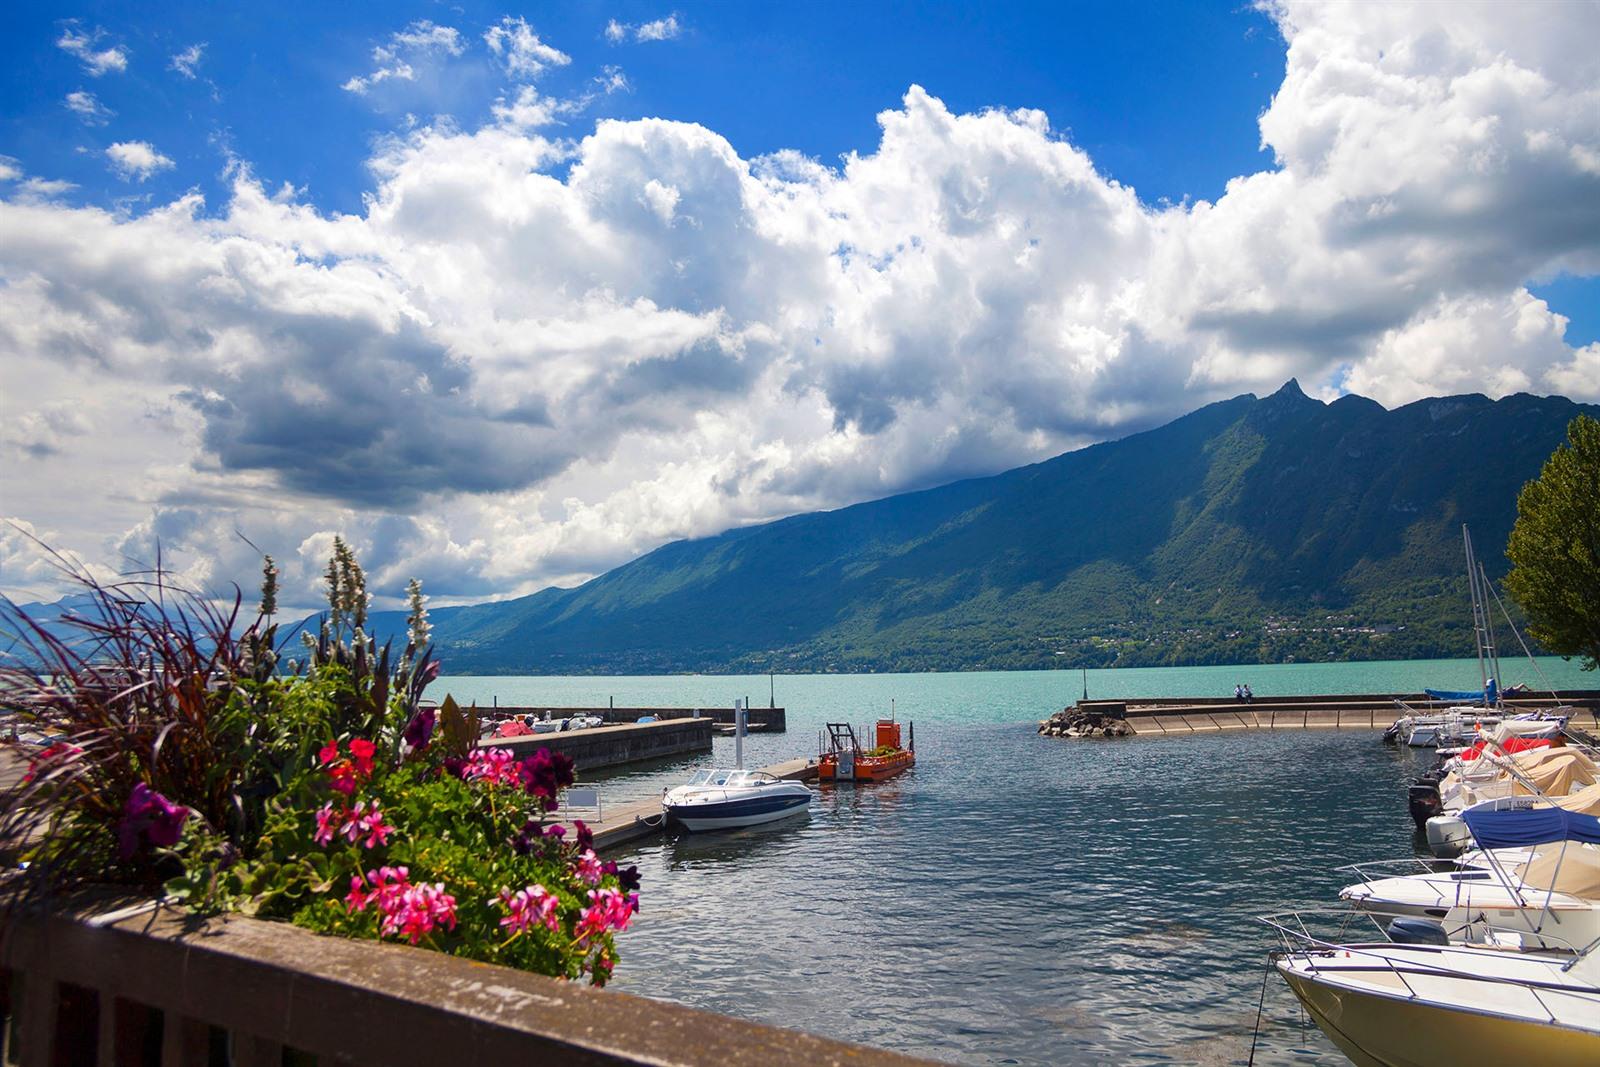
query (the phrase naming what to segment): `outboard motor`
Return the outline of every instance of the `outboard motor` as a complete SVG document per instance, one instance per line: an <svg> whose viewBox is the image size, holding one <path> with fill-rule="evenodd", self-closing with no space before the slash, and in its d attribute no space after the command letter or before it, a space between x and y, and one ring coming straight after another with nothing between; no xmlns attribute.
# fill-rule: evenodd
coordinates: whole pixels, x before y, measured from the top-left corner
<svg viewBox="0 0 1600 1067"><path fill-rule="evenodd" d="M1430 780L1425 777L1408 787L1408 808L1418 831L1425 831L1428 820L1442 812L1442 803L1439 792L1437 780Z"/></svg>
<svg viewBox="0 0 1600 1067"><path fill-rule="evenodd" d="M1410 917L1396 917L1388 925L1385 932L1390 941L1397 944L1446 946L1450 944L1448 936L1440 924L1425 919Z"/></svg>

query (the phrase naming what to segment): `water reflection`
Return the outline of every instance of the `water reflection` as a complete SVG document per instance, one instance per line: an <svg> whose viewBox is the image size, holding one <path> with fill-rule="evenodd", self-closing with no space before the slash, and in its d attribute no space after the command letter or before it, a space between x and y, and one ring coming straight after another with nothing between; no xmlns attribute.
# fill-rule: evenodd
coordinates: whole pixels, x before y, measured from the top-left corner
<svg viewBox="0 0 1600 1067"><path fill-rule="evenodd" d="M917 769L877 786L823 787L806 818L741 831L648 840L623 860L640 864L645 894L640 924L621 939L620 988L750 1018L951 1061L976 1063L1245 1062L1269 940L1253 916L1301 903L1330 903L1343 881L1338 864L1409 854L1414 844L1403 788L1421 761L1382 747L1372 731L1267 733L1082 744L1040 738L1025 724L920 731ZM1315 1029L1303 1030L1293 998L1275 977L1269 984L1260 1064L1345 1062Z"/></svg>

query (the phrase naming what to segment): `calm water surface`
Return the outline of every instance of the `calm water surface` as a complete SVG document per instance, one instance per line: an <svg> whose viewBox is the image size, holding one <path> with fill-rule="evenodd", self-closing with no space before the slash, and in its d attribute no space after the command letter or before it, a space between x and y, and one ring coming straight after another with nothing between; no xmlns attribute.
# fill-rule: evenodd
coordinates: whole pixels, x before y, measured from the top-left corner
<svg viewBox="0 0 1600 1067"><path fill-rule="evenodd" d="M765 1022L961 1063L1244 1063L1270 939L1253 917L1300 904L1328 905L1348 879L1333 869L1341 864L1414 853L1403 785L1424 765L1419 755L1382 746L1375 731L1271 732L1100 742L1039 738L1033 722L1073 699L1083 680L1071 671L973 674L779 677L776 696L788 709L789 733L748 738L747 762L756 765L814 753L816 731L831 718L864 724L895 699L901 718L917 722L918 767L878 786L822 788L809 816L760 829L646 841L619 858L641 866L644 911L620 943L617 988ZM1090 696L1225 693L1247 680L1259 694L1467 688L1477 674L1475 661L1089 672ZM464 699L511 704L728 705L735 696L767 697L767 678L688 677L655 678L444 678L436 690ZM1275 977L1269 983L1259 1064L1345 1063ZM597 778L608 802L655 794L707 760L665 762ZM1577 688L1587 681L1570 664L1540 662L1552 685ZM715 760L731 763L732 741L718 739Z"/></svg>

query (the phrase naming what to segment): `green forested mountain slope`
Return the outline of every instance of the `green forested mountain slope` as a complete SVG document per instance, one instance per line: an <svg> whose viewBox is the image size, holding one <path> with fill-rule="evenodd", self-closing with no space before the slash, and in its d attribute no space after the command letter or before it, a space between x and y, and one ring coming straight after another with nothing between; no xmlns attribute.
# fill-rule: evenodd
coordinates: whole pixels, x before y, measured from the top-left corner
<svg viewBox="0 0 1600 1067"><path fill-rule="evenodd" d="M1472 650L1459 528L1468 522L1491 574L1499 575L1519 487L1536 474L1578 410L1600 411L1559 398L1462 396L1422 401L1391 411L1357 396L1322 405L1291 383L1269 398L1245 396L1210 405L1163 427L998 475L663 547L574 589L435 613L435 638L451 673L514 672L970 669L1470 655ZM378 616L380 628L400 626L402 618Z"/></svg>

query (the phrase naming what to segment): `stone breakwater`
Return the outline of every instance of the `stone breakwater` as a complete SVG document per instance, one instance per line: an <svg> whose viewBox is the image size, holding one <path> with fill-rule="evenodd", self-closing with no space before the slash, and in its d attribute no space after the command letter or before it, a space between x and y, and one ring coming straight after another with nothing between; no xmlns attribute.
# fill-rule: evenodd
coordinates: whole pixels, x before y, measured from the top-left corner
<svg viewBox="0 0 1600 1067"><path fill-rule="evenodd" d="M1056 713L1039 724L1039 734L1055 737L1086 738L1113 738L1134 736L1135 731L1126 720L1124 706L1119 702L1109 702L1104 706L1088 703L1079 704Z"/></svg>

